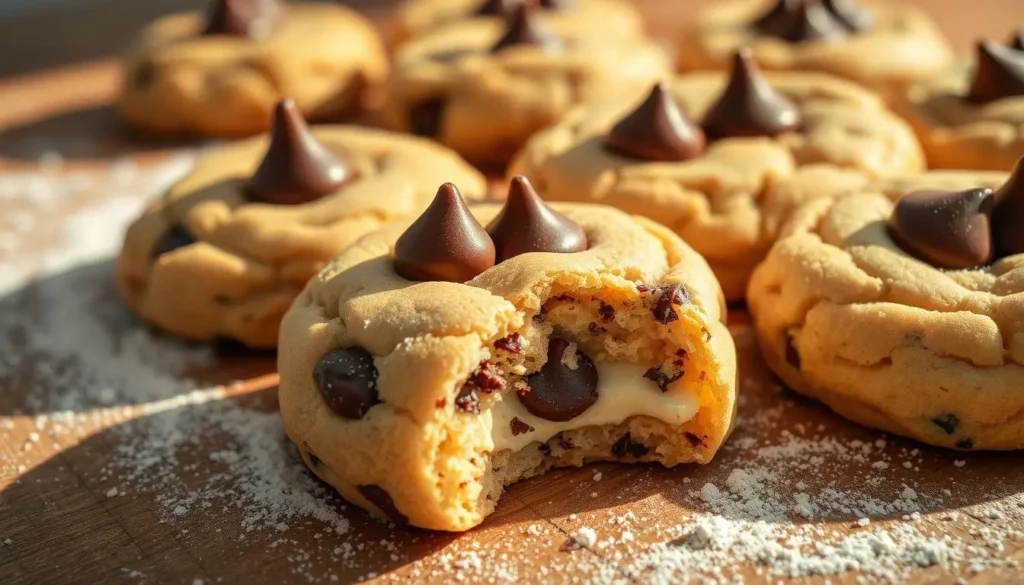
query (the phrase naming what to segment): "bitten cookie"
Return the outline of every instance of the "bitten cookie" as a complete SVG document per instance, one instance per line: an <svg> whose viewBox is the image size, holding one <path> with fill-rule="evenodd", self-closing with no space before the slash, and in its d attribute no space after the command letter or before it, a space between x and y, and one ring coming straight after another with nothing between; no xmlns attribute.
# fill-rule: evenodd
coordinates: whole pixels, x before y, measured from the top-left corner
<svg viewBox="0 0 1024 585"><path fill-rule="evenodd" d="M273 105L285 96L293 99L303 114L312 119L329 119L358 108L366 88L382 83L388 71L387 57L377 33L369 22L353 10L338 5L312 4L285 5L278 0L215 0L208 15L180 14L161 18L144 29L128 51L125 60L125 78L118 106L119 114L128 124L153 133L232 137L247 136L268 130Z"/></svg>
<svg viewBox="0 0 1024 585"><path fill-rule="evenodd" d="M433 138L475 162L487 165L504 165L531 134L558 119L571 105L618 91L623 86L648 83L667 74L671 65L661 48L642 38L618 39L581 35L569 20L551 23L532 3L519 4L506 21L478 20L452 24L403 44L395 58L394 73L389 82L383 117L391 127Z"/></svg>
<svg viewBox="0 0 1024 585"><path fill-rule="evenodd" d="M570 27L580 33L606 38L638 38L644 35L643 19L636 8L622 0L407 0L396 10L393 42L398 45L405 41L449 24L471 20L500 20L525 2L538 2L545 15L557 27Z"/></svg>
<svg viewBox="0 0 1024 585"><path fill-rule="evenodd" d="M486 179L452 152L425 140L364 128L325 125L309 131L292 103L285 101L277 107L273 135L239 142L200 157L193 171L157 200L129 227L118 263L119 288L128 305L146 321L179 335L198 340L232 338L254 347L276 347L279 320L310 277L350 243L390 220L419 213L433 200L434 190L423 186L449 179L461 181L470 196L481 197L486 193Z"/></svg>
<svg viewBox="0 0 1024 585"><path fill-rule="evenodd" d="M860 2L856 0L717 0L697 14L693 28L679 40L679 68L684 71L722 68L737 47L751 46L758 63L767 69L821 71L851 79L871 88L886 91L904 88L908 82L925 79L952 63L954 56L948 42L923 10L893 1Z"/></svg>
<svg viewBox="0 0 1024 585"><path fill-rule="evenodd" d="M1024 449L1024 167L1019 166L1009 180L1004 173L972 171L935 171L919 175L874 181L842 197L820 197L797 210L777 244L752 277L748 302L767 363L792 389L818 399L855 422L940 446L961 449ZM817 186L827 192L831 183L819 176Z"/></svg>
<svg viewBox="0 0 1024 585"><path fill-rule="evenodd" d="M659 224L603 206L571 205L545 206L523 178L515 178L504 208L489 204L467 209L452 184L443 185L431 207L413 223L391 224L355 243L311 282L283 320L279 358L281 411L286 430L314 474L336 487L347 500L393 520L431 529L462 531L479 524L494 509L504 486L558 466L579 466L591 461L658 462L666 466L711 460L730 428L735 406L735 349L724 320L722 294L704 260Z"/></svg>
<svg viewBox="0 0 1024 585"><path fill-rule="evenodd" d="M850 82L823 74L780 72L762 76L746 49L736 54L731 76L714 73L687 74L653 89L646 99L633 96L603 101L574 110L555 125L532 138L511 166L511 172L528 176L547 199L602 203L655 220L671 228L708 260L730 301L743 299L749 275L775 239L775 229L791 206L789 201L772 193L770 187L807 164L847 168L869 176L923 170L923 156L910 128L884 108L880 98Z"/></svg>
<svg viewBox="0 0 1024 585"><path fill-rule="evenodd" d="M911 86L897 106L899 113L912 124L923 146L931 168L983 169L1009 171L1024 153L1024 43L1024 34L1017 34L1006 47L990 41L979 41L973 66L962 64L952 67L928 80Z"/></svg>

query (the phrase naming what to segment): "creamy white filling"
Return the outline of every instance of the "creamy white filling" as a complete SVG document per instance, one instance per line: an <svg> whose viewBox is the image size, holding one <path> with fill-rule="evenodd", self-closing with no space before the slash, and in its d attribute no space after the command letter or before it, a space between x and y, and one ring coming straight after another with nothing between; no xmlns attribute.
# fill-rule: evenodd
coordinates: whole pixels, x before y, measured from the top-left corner
<svg viewBox="0 0 1024 585"><path fill-rule="evenodd" d="M699 406L696 396L677 386L664 394L655 383L643 377L647 367L629 364L597 364L598 378L598 401L582 414L568 421L556 422L539 418L529 413L522 405L513 391L509 391L497 397L489 410L480 414L480 421L488 431L491 439L490 451L499 451L507 449L517 451L534 441L544 442L560 432L595 425L618 424L633 416L646 415L672 425L678 425L692 420ZM533 427L532 431L513 436L511 425L513 416Z"/></svg>

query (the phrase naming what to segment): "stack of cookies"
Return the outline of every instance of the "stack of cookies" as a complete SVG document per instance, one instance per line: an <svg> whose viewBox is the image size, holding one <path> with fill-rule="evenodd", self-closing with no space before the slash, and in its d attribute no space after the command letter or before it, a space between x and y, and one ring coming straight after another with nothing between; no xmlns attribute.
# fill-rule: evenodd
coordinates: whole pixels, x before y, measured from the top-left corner
<svg viewBox="0 0 1024 585"><path fill-rule="evenodd" d="M1024 36L1015 33L1007 44L981 39L971 61L959 61L925 12L894 2L843 0L719 0L694 16L693 29L679 39L650 39L636 10L623 0L408 0L394 12L386 40L364 17L340 6L261 0L220 0L205 14L170 16L146 28L128 53L120 110L126 122L149 132L247 138L208 152L128 229L118 271L121 294L143 320L194 340L233 339L255 348L279 348L280 404L286 430L309 468L351 502L396 521L438 530L469 530L493 511L504 486L553 468L601 461L708 464L733 427L738 373L735 346L725 322L727 310L750 312L766 362L788 386L865 425L952 449L1024 449L1024 188ZM356 116L377 127L308 124Z"/></svg>

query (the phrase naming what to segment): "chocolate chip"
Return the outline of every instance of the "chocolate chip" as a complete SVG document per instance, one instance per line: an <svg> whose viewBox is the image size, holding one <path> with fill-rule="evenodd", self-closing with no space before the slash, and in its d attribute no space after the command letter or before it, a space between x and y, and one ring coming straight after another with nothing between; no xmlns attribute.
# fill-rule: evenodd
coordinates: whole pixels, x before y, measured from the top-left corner
<svg viewBox="0 0 1024 585"><path fill-rule="evenodd" d="M702 127L709 140L734 137L773 136L798 129L801 124L801 113L793 102L770 86L761 73L748 48L744 47L735 52L729 80L725 89L705 115Z"/></svg>
<svg viewBox="0 0 1024 585"><path fill-rule="evenodd" d="M455 406L458 411L468 414L480 414L479 401L479 397L474 386L468 385L464 385L455 399Z"/></svg>
<svg viewBox="0 0 1024 585"><path fill-rule="evenodd" d="M546 443L542 443L538 445L538 449L542 454L546 456L550 456L552 452L551 446Z"/></svg>
<svg viewBox="0 0 1024 585"><path fill-rule="evenodd" d="M1018 51L1024 51L1024 31L1015 31L1011 37L1008 43L1008 47Z"/></svg>
<svg viewBox="0 0 1024 585"><path fill-rule="evenodd" d="M955 448L963 450L970 450L974 448L974 443L972 439L968 438L969 439L964 439L959 441L955 444Z"/></svg>
<svg viewBox="0 0 1024 585"><path fill-rule="evenodd" d="M943 430L947 434L954 435L960 423L960 419L954 414L950 413L932 418L931 422Z"/></svg>
<svg viewBox="0 0 1024 585"><path fill-rule="evenodd" d="M977 103L985 103L1004 98L1024 95L1024 54L1012 48L1005 47L988 40L977 41L976 62L974 76L965 99Z"/></svg>
<svg viewBox="0 0 1024 585"><path fill-rule="evenodd" d="M506 385L506 379L500 370L493 363L488 360L484 360L478 365L465 384L471 386L481 393L488 394L504 390Z"/></svg>
<svg viewBox="0 0 1024 585"><path fill-rule="evenodd" d="M1024 254L1024 159L1020 159L1016 165L1007 181L993 194L994 208L992 215L992 228L996 252L1000 257L1018 254Z"/></svg>
<svg viewBox="0 0 1024 585"><path fill-rule="evenodd" d="M602 303L597 311L602 322L607 323L612 321L615 315L615 310L613 306Z"/></svg>
<svg viewBox="0 0 1024 585"><path fill-rule="evenodd" d="M361 495L375 506L388 518L395 523L408 524L408 518L398 510L389 494L382 488L377 485L359 485L357 488Z"/></svg>
<svg viewBox="0 0 1024 585"><path fill-rule="evenodd" d="M513 333L495 342L495 348L512 353L520 353L523 349L521 337L519 333Z"/></svg>
<svg viewBox="0 0 1024 585"><path fill-rule="evenodd" d="M668 324L679 319L674 307L686 303L690 303L691 299L687 290L683 285L670 285L660 287L661 293L653 310L654 319L663 324Z"/></svg>
<svg viewBox="0 0 1024 585"><path fill-rule="evenodd" d="M588 246L587 236L578 224L545 204L525 177L515 176L511 181L507 197L502 209L486 228L495 245L497 262L501 262L522 254L535 252L558 253L571 253L585 251Z"/></svg>
<svg viewBox="0 0 1024 585"><path fill-rule="evenodd" d="M839 19L835 13L823 6L820 0L778 0L772 8L750 25L761 34L776 37L794 43L829 40L839 38L845 35L845 23Z"/></svg>
<svg viewBox="0 0 1024 585"><path fill-rule="evenodd" d="M852 32L863 32L872 28L874 23L871 14L859 4L858 0L823 0L824 7L847 29Z"/></svg>
<svg viewBox="0 0 1024 585"><path fill-rule="evenodd" d="M154 245L152 252L152 257L157 257L180 248L193 244L198 240L183 225L175 224L168 228L168 229Z"/></svg>
<svg viewBox="0 0 1024 585"><path fill-rule="evenodd" d="M652 367L647 370L643 376L645 378L651 380L656 383L659 388L662 392L667 392L669 385L683 377L684 371L681 369L670 374L661 367Z"/></svg>
<svg viewBox="0 0 1024 585"><path fill-rule="evenodd" d="M685 432L684 435L689 442L690 442L693 447L697 447L703 445L702 439L697 435L693 433L689 432Z"/></svg>
<svg viewBox="0 0 1024 585"><path fill-rule="evenodd" d="M801 370L801 358L799 353L793 342L793 338L787 335L786 342L786 352L785 356L786 362L796 370Z"/></svg>
<svg viewBox="0 0 1024 585"><path fill-rule="evenodd" d="M705 148L705 139L703 131L689 120L679 107L666 82L660 82L655 85L645 101L619 121L604 138L604 147L611 152L642 160L661 161L682 161L694 158L702 154Z"/></svg>
<svg viewBox="0 0 1024 585"><path fill-rule="evenodd" d="M480 16L505 16L511 14L517 6L525 0L484 0L474 14Z"/></svg>
<svg viewBox="0 0 1024 585"><path fill-rule="evenodd" d="M561 52L564 48L564 41L555 34L547 25L533 1L525 1L518 4L506 17L506 32L490 50L493 54L514 46L534 46L545 52L552 53Z"/></svg>
<svg viewBox="0 0 1024 585"><path fill-rule="evenodd" d="M534 431L535 429L527 423L517 417L513 417L510 422L510 429L513 436L516 436Z"/></svg>
<svg viewBox="0 0 1024 585"><path fill-rule="evenodd" d="M423 137L434 138L438 136L440 132L446 102L446 98L436 98L420 102L410 107L409 112L409 123L411 132L416 135Z"/></svg>
<svg viewBox="0 0 1024 585"><path fill-rule="evenodd" d="M549 342L546 364L539 370L523 379L529 391L519 395L519 399L528 412L545 420L560 422L568 421L583 413L598 400L598 372L592 360L577 349L573 355L565 355L570 346L570 341L560 337L552 337Z"/></svg>
<svg viewBox="0 0 1024 585"><path fill-rule="evenodd" d="M633 441L629 432L627 432L617 441L612 445L611 450L613 456L620 458L624 458L628 456L637 458L645 456L649 453L649 448L642 443Z"/></svg>
<svg viewBox="0 0 1024 585"><path fill-rule="evenodd" d="M373 357L368 351L360 347L352 347L343 349L332 350L319 359L314 367L313 378L322 396L333 412L347 419L360 419L375 405L380 402L377 387L378 372L374 364Z"/></svg>
<svg viewBox="0 0 1024 585"><path fill-rule="evenodd" d="M491 238L471 213L457 188L452 183L446 183L440 187L434 200L421 216L415 220L399 238L394 247L394 267L397 273L407 279L417 281L440 281L463 282L470 280L495 264L495 248Z"/></svg>
<svg viewBox="0 0 1024 585"><path fill-rule="evenodd" d="M277 24L284 15L284 8L278 0L214 0L208 14L206 27L202 33L204 35L231 35L252 38L258 38L266 36Z"/></svg>
<svg viewBox="0 0 1024 585"><path fill-rule="evenodd" d="M276 105L269 145L262 161L247 186L248 193L255 201L283 205L296 205L311 202L338 190L341 186L355 178L356 173L348 156L340 147L329 149L314 137L294 102L285 98Z"/></svg>
<svg viewBox="0 0 1024 585"><path fill-rule="evenodd" d="M973 189L961 192L933 191L920 191L906 194L896 203L888 224L890 236L906 252L923 261L940 268L958 269L971 268L986 264L992 258L992 243L990 223L994 200L990 189Z"/></svg>

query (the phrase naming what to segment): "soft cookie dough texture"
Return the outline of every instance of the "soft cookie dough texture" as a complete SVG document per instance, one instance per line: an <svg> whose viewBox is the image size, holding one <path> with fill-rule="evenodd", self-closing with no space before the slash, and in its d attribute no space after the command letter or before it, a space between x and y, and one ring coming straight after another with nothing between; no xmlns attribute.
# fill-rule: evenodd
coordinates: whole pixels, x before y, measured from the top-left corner
<svg viewBox="0 0 1024 585"><path fill-rule="evenodd" d="M576 108L557 124L532 137L510 168L510 174L525 174L548 200L584 201L611 205L627 212L648 217L666 225L707 258L729 300L742 300L750 273L774 241L777 229L796 202L787 194L773 191L771 187L805 165L841 167L872 177L923 170L923 154L910 128L885 108L879 97L848 81L817 73L776 72L764 74L770 85L795 103L804 118L802 128L773 137L727 138L711 142L701 156L681 162L656 162L633 159L609 151L602 142L611 127L644 99L637 93ZM677 104L687 117L698 124L725 84L725 74L707 72L682 75L669 84Z"/></svg>
<svg viewBox="0 0 1024 585"><path fill-rule="evenodd" d="M283 320L279 358L281 411L286 430L312 471L335 487L349 502L424 528L458 531L476 526L493 510L503 487L556 466L578 466L591 461L650 461L670 465L710 461L731 426L735 401L735 347L725 326L721 292L704 260L669 231L653 222L601 206L553 205L584 229L591 247L582 253L522 253L500 263L467 282L411 282L395 274L391 253L406 224L389 225L355 243L310 283ZM544 366L551 336L561 336L595 362L600 376L597 402L571 421L553 422L528 413L517 398L525 377ZM358 419L344 418L330 409L313 379L316 362L333 349L363 347L373 356L379 402ZM457 408L462 392L497 380L504 389L479 394L478 412ZM473 214L485 225L499 212L495 204L473 207ZM665 391L643 374L652 368L662 368ZM583 367L568 349L560 358L567 368Z"/></svg>
<svg viewBox="0 0 1024 585"><path fill-rule="evenodd" d="M905 193L928 189L959 191L979 187L997 188L1007 178L1004 173L968 171L935 171L920 175L870 181L856 188L846 181L840 197L824 196L805 204L792 218L776 246L752 277L748 303L766 361L791 389L823 401L838 413L856 422L939 446L967 449L1020 449L1024 443L1024 254L999 259L988 269L949 271L937 269L906 254L890 237L886 225L896 200ZM790 188L808 189L810 182L824 195L833 183L822 176L793 178Z"/></svg>
<svg viewBox="0 0 1024 585"><path fill-rule="evenodd" d="M332 194L302 205L274 205L250 201L245 188L267 149L267 136L243 141L201 156L192 172L155 201L128 230L118 264L119 288L130 307L147 321L176 334L197 340L232 338L254 347L276 348L279 320L310 278L345 247L389 220L419 213L433 198L435 189L428 186L447 180L459 180L468 196L482 197L487 190L484 177L449 150L421 139L371 129L337 126L314 127L313 133L325 146L345 149L358 176ZM160 254L155 252L176 240L180 245Z"/></svg>
<svg viewBox="0 0 1024 585"><path fill-rule="evenodd" d="M947 41L925 11L894 0L858 1L874 24L865 31L847 32L838 38L800 42L792 42L758 33L751 24L770 9L777 0L715 0L699 12L692 29L679 38L679 68L683 71L723 68L732 53L740 46L750 46L758 62L765 69L822 71L850 79L868 87L886 92L905 87L908 82L925 79L949 65L955 57Z"/></svg>
<svg viewBox="0 0 1024 585"><path fill-rule="evenodd" d="M125 79L117 109L125 122L147 131L163 134L192 134L229 137L249 136L268 130L273 107L283 96L293 99L307 119L315 120L334 117L357 109L367 87L382 83L389 69L386 54L374 26L353 10L338 5L285 4L285 13L264 37L252 38L223 34L203 35L206 15L198 13L176 14L159 19L143 30L125 55Z"/></svg>

